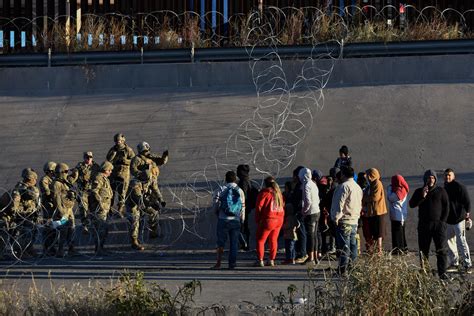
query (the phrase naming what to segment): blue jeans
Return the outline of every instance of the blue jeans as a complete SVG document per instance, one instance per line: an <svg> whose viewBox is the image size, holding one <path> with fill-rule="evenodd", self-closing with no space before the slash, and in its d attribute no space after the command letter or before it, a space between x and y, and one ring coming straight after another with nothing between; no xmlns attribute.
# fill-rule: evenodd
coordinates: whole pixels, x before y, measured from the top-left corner
<svg viewBox="0 0 474 316"><path fill-rule="evenodd" d="M295 245L296 241L291 239L285 239L285 251L286 259L287 261L292 260L294 260L296 256L295 247Z"/></svg>
<svg viewBox="0 0 474 316"><path fill-rule="evenodd" d="M239 220L231 220L223 219L219 218L217 225L217 247L224 248L227 241L227 236L229 236L230 243L229 256L228 260L230 267L235 267L236 265L238 246L241 225Z"/></svg>
<svg viewBox="0 0 474 316"><path fill-rule="evenodd" d="M339 268L340 272L345 272L347 268L349 257L351 262L355 262L358 253L356 237L358 224L351 225L347 224L339 224L336 229L336 241L338 249L341 251L339 259Z"/></svg>
<svg viewBox="0 0 474 316"><path fill-rule="evenodd" d="M298 221L300 222L300 226L297 230L297 234L298 240L296 241L296 245L295 245L298 257L305 257L307 254L307 234L303 219L299 218Z"/></svg>

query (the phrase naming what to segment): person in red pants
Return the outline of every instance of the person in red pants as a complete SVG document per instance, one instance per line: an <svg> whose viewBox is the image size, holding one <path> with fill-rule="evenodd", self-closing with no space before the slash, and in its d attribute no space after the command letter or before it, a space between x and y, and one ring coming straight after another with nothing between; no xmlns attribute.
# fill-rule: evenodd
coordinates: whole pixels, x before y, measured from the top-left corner
<svg viewBox="0 0 474 316"><path fill-rule="evenodd" d="M257 225L256 237L257 243L257 266L264 267L264 246L267 238L270 250L268 265L274 266L278 247L278 238L280 230L283 224L284 216L284 202L282 194L279 187L274 178L270 176L264 180L265 188L261 190L257 197L255 217Z"/></svg>

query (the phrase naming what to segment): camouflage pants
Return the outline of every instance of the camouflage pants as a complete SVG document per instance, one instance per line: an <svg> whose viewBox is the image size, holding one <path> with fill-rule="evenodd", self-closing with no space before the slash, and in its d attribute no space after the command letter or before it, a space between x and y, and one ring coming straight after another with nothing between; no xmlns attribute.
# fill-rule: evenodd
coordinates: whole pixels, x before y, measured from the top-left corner
<svg viewBox="0 0 474 316"><path fill-rule="evenodd" d="M46 252L50 252L54 246L56 238L56 230L46 225L45 224L42 235L43 237L43 251ZM46 220L51 220L53 216L55 210L53 205L51 202L47 202L42 206L44 207L43 212L45 221Z"/></svg>
<svg viewBox="0 0 474 316"><path fill-rule="evenodd" d="M130 179L130 173L126 173L115 176L112 180L111 183L111 187L114 193L114 197L112 199L111 206L113 205L116 195L118 198L118 208L122 207L125 205L125 201L128 188Z"/></svg>
<svg viewBox="0 0 474 316"><path fill-rule="evenodd" d="M56 230L56 234L58 242L58 246L59 250L63 250L65 246L70 247L69 248L73 246L73 240L75 228L74 224L70 221L65 224L61 226L59 226Z"/></svg>
<svg viewBox="0 0 474 316"><path fill-rule="evenodd" d="M131 230L130 232L132 240L138 239L139 234L141 213L139 206L134 206L129 209L131 216ZM159 213L158 211L151 207L147 207L143 209L144 213L148 215L148 229L151 231L156 231L158 225L158 221Z"/></svg>
<svg viewBox="0 0 474 316"><path fill-rule="evenodd" d="M99 211L95 213L92 218L92 223L95 230L95 241L96 251L99 247L103 247L103 246L108 235L109 228L108 227L107 218L108 212L107 212L103 210L97 210Z"/></svg>
<svg viewBox="0 0 474 316"><path fill-rule="evenodd" d="M157 179L154 179L151 184L150 186L151 196L152 200L157 200L155 201L160 202L164 201L163 198L163 197L158 185ZM161 203L159 207L160 209L161 207Z"/></svg>
<svg viewBox="0 0 474 316"><path fill-rule="evenodd" d="M35 223L30 221L24 221L19 223L17 227L17 236L14 249L19 253L23 253L32 249L36 240L37 234L37 228Z"/></svg>
<svg viewBox="0 0 474 316"><path fill-rule="evenodd" d="M2 259L4 255L5 254L6 254L9 243L9 236L8 229L8 225L6 221L2 219L0 219L0 259Z"/></svg>
<svg viewBox="0 0 474 316"><path fill-rule="evenodd" d="M90 193L86 190L81 192L80 193L78 197L78 212L81 219L81 222L83 226L87 226L89 223L89 218L88 218L90 210L89 209L89 199Z"/></svg>

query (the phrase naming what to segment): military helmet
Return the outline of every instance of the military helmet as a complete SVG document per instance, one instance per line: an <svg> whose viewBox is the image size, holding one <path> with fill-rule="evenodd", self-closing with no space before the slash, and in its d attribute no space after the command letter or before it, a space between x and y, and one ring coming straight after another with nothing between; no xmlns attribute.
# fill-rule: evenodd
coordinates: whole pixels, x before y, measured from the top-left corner
<svg viewBox="0 0 474 316"><path fill-rule="evenodd" d="M57 174L69 171L69 166L67 164L63 163L58 163L56 166L55 171Z"/></svg>
<svg viewBox="0 0 474 316"><path fill-rule="evenodd" d="M108 161L104 161L101 165L101 170L105 172L106 171L112 171L113 169L113 164Z"/></svg>
<svg viewBox="0 0 474 316"><path fill-rule="evenodd" d="M146 142L141 142L137 145L137 149L139 153L145 151L149 151L150 149L150 145Z"/></svg>
<svg viewBox="0 0 474 316"><path fill-rule="evenodd" d="M89 151L88 152L84 152L83 155L83 157L84 159L89 158L93 158L93 152Z"/></svg>
<svg viewBox="0 0 474 316"><path fill-rule="evenodd" d="M119 140L123 140L125 143L125 137L122 133L118 133L114 135L114 142L118 142Z"/></svg>
<svg viewBox="0 0 474 316"><path fill-rule="evenodd" d="M25 168L24 170L23 168L21 175L24 180L33 180L33 179L37 180L38 177L36 172L31 168Z"/></svg>
<svg viewBox="0 0 474 316"><path fill-rule="evenodd" d="M57 164L55 162L51 161L47 162L43 167L43 169L45 173L50 172L54 172Z"/></svg>

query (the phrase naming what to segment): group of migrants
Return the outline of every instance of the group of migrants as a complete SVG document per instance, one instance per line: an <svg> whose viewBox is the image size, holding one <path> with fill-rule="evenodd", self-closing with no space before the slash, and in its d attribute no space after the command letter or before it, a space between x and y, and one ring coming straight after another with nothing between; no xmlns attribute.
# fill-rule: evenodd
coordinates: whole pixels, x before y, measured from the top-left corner
<svg viewBox="0 0 474 316"><path fill-rule="evenodd" d="M72 169L65 163L46 162L43 169L44 174L38 182L38 173L29 167L21 172L21 179L12 190L4 193L0 198L0 257L9 246L12 253L19 258L30 258L38 255L34 247L38 232L42 232L43 255L62 257L66 255L75 255L77 251L74 246L75 216L81 219L83 233L94 234L95 254L105 254L104 244L107 238L109 214L113 208L114 200L118 201L116 209L121 217L127 216L131 222L130 237L132 249L144 250L138 239L142 213L148 215L149 238L158 238L158 219L160 211L166 205L158 185L159 167L167 163L169 156L166 150L162 155L152 154L149 143L141 142L137 145L137 155L127 143L124 135L119 133L114 136L115 145L108 151L105 161L100 165L96 163L92 152L85 152L82 160ZM73 214L76 208L79 214Z"/></svg>
<svg viewBox="0 0 474 316"><path fill-rule="evenodd" d="M282 234L285 242L285 259L281 264L316 264L323 256L334 254L338 256L338 275L346 275L360 253L360 231L364 237L366 252L370 254L382 254L384 237L386 232L386 216L390 216L393 255L406 255L408 251L405 230L409 204L412 209L418 207L418 242L421 264L427 264L432 240L436 251L438 275L445 279L447 270L461 270L469 274L473 268L465 235L472 225L470 217L470 200L465 186L455 180L454 170L449 168L444 171L444 185L439 185L435 170L427 170L423 177L424 185L414 191L412 197L408 199L410 189L404 177L398 174L391 177L391 183L385 190L378 170L374 168L355 174L352 165L352 160L347 146L341 146L336 162L326 177L319 171L300 166L293 171L293 179L285 184L283 193L274 178L270 176L264 179L264 188L259 191L249 180L249 165L239 165L236 172L228 171L225 176L226 185L215 191L213 207L217 215L217 261L213 269L221 268L223 252L228 237L230 242L228 266L231 270L236 267L238 248L248 250L250 232L248 225L252 210L256 223L256 266L264 267L264 246L268 241L269 253L267 265L274 266L278 248L278 238Z"/></svg>

